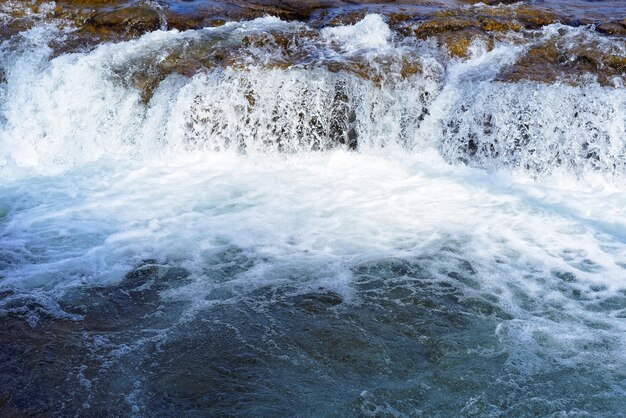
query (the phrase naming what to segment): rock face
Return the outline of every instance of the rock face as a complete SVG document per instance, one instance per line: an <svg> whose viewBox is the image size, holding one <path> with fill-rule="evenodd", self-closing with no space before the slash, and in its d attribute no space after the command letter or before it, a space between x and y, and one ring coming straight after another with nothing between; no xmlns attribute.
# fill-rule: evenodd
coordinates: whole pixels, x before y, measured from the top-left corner
<svg viewBox="0 0 626 418"><path fill-rule="evenodd" d="M468 59L472 45L478 42L490 51L497 43L506 42L526 46L526 52L517 62L502 70L498 77L500 81L530 80L544 82L563 81L576 84L589 73L601 83L610 84L617 78L624 78L625 57L620 51L603 47L599 41L583 37L565 39L559 33L547 38L543 34L547 26L557 23L574 26L582 23L568 15L558 15L552 10L509 1L484 1L466 0L426 3L416 0L388 1L363 1L356 4L342 0L318 0L311 2L288 0L277 2L273 0L202 2L192 2L181 7L171 7L165 4L156 5L136 0L62 0L52 3L41 0L16 0L10 4L0 5L0 39L7 39L43 20L68 30L63 40L52 41L53 56L70 52L88 50L103 42L117 42L139 37L148 32L163 29L185 30L219 26L229 21L248 20L271 14L285 20L301 20L308 24L300 30L290 33L272 30L257 34L251 34L223 43L193 41L162 53L158 60L143 63L136 69L119 71L122 81L139 89L147 103L155 88L168 75L175 73L187 76L215 67L245 68L252 63L270 68L286 69L295 66L322 65L332 72L348 72L378 84L394 79L401 79L420 74L423 66L418 57L407 54L401 59L370 59L355 55L339 60L320 60L310 53L312 44L318 49L329 48L320 33L320 28L356 24L369 13L380 13L393 32L396 41L403 39L435 43L451 59ZM613 38L626 36L626 20L609 20L593 22L599 35ZM267 52L261 60L254 52L260 50Z"/></svg>

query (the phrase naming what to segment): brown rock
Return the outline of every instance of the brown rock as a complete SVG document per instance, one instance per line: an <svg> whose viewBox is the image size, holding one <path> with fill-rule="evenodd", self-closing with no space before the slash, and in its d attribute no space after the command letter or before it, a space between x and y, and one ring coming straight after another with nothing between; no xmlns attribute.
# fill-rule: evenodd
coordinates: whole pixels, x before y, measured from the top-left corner
<svg viewBox="0 0 626 418"><path fill-rule="evenodd" d="M533 8L529 6L521 6L514 9L514 16L526 29L536 29L551 24L556 23L560 20L554 13L544 10Z"/></svg>
<svg viewBox="0 0 626 418"><path fill-rule="evenodd" d="M507 5L517 3L521 1L522 0L459 0L463 3L470 4L475 4L482 3L488 5L494 5L503 4Z"/></svg>
<svg viewBox="0 0 626 418"><path fill-rule="evenodd" d="M611 85L611 79L615 77L623 77L626 70L626 58L609 52L603 52L595 43L580 43L571 48L560 44L554 39L532 48L515 64L501 73L497 79L504 81L514 82L522 80L530 80L548 83L559 81L571 84L579 84L585 75L594 75L599 83Z"/></svg>
<svg viewBox="0 0 626 418"><path fill-rule="evenodd" d="M604 34L611 35L626 36L626 19L619 21L612 21L603 23L597 26L596 29L599 32Z"/></svg>
<svg viewBox="0 0 626 418"><path fill-rule="evenodd" d="M472 37L466 33L455 33L457 34L452 34L444 39L444 43L446 46L451 56L462 58L467 57L469 48L472 41Z"/></svg>
<svg viewBox="0 0 626 418"><path fill-rule="evenodd" d="M402 78L406 78L412 76L416 74L421 73L422 69L418 62L404 58L402 61L402 65L401 67L400 74Z"/></svg>
<svg viewBox="0 0 626 418"><path fill-rule="evenodd" d="M139 36L145 33L159 29L160 25L160 19L158 13L153 9L143 6L133 6L109 11L99 12L87 20L81 29L84 31L92 32L106 39L112 38L117 36L126 37L132 37Z"/></svg>
<svg viewBox="0 0 626 418"><path fill-rule="evenodd" d="M100 8L106 6L115 6L120 5L128 2L124 0L59 0L55 2L59 5L71 6L76 7L96 8Z"/></svg>
<svg viewBox="0 0 626 418"><path fill-rule="evenodd" d="M423 39L441 33L458 31L469 28L476 27L476 23L468 19L455 17L445 17L441 18L435 18L421 23L415 30L415 35L419 38Z"/></svg>
<svg viewBox="0 0 626 418"><path fill-rule="evenodd" d="M548 12L526 6L508 8L473 8L453 9L435 12L426 20L420 23L414 30L415 36L422 39L433 37L437 38L439 44L446 47L452 57L467 57L468 49L474 39L480 38L487 42L489 48L493 47L494 40L509 32L517 32L527 29L532 29L556 22L556 16Z"/></svg>
<svg viewBox="0 0 626 418"><path fill-rule="evenodd" d="M167 23L167 29L177 29L181 31L206 27L216 27L224 25L227 21L223 16L218 13L214 15L196 14L189 15L176 13L166 10L164 12L164 16Z"/></svg>
<svg viewBox="0 0 626 418"><path fill-rule="evenodd" d="M486 18L481 20L481 27L484 31L491 32L495 31L495 32L518 31L522 29L522 25L517 22L513 21L501 21L491 18Z"/></svg>

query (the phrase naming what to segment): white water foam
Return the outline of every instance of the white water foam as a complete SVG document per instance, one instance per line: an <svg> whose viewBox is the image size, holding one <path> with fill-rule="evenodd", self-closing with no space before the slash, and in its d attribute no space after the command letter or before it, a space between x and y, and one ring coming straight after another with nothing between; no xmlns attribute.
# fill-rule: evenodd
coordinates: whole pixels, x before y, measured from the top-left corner
<svg viewBox="0 0 626 418"><path fill-rule="evenodd" d="M390 28L384 21L380 15L371 14L366 16L359 22L353 25L335 27L321 29L322 37L327 40L333 42L339 42L343 51L350 53L370 49L382 49L390 46L389 42L392 35Z"/></svg>

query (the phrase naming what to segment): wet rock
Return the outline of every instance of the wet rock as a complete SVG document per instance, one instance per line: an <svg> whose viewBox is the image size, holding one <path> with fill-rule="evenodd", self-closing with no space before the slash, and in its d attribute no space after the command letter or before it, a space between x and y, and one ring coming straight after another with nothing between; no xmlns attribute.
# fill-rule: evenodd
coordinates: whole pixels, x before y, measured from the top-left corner
<svg viewBox="0 0 626 418"><path fill-rule="evenodd" d="M497 5L501 4L508 5L518 3L519 3L523 0L461 0L462 3L471 4L480 4L493 5Z"/></svg>
<svg viewBox="0 0 626 418"><path fill-rule="evenodd" d="M104 11L111 11L115 7L120 7L128 6L130 2L119 0L59 0L55 2L51 2L46 0L14 0L11 4L4 8L0 8L0 11L10 18L6 27L15 30L24 30L40 21L48 21L56 24L62 28L68 26L81 27L83 23L96 13Z"/></svg>
<svg viewBox="0 0 626 418"><path fill-rule="evenodd" d="M4 404L0 409L0 415L7 416L41 416L52 415L52 411L57 407L62 396L60 388L64 386L64 381L70 368L62 361L68 361L74 351L73 338L69 338L61 345L58 336L68 337L68 333L62 327L42 329L42 327L34 328L20 318L2 318L0 329L0 337L3 341L0 345L0 361L2 372L0 372L0 393Z"/></svg>
<svg viewBox="0 0 626 418"><path fill-rule="evenodd" d="M415 35L419 38L425 39L426 38L438 34L448 32L458 31L474 27L476 27L475 23L470 20L456 17L444 17L442 18L437 18L425 21L418 26L415 30Z"/></svg>
<svg viewBox="0 0 626 418"><path fill-rule="evenodd" d="M169 50L163 51L164 55L157 60L154 56L148 55L139 57L132 62L126 62L118 68L114 68L114 72L122 84L139 90L141 99L144 103L148 102L161 81L172 74L179 74L183 76L190 77L203 70L207 70L229 61L236 51L225 48L220 50L214 49L214 43L198 41L191 41L177 46L171 46Z"/></svg>
<svg viewBox="0 0 626 418"><path fill-rule="evenodd" d="M502 21L494 19L481 19L481 29L488 32L492 32L519 31L522 27L520 23L512 21Z"/></svg>
<svg viewBox="0 0 626 418"><path fill-rule="evenodd" d="M2 317L0 323L0 416L60 416L105 415L127 416L132 412L129 404L124 401L124 393L131 393L133 380L125 375L138 373L124 363L126 356L131 356L135 343L138 348L143 344L141 340L163 326L170 326L176 315L168 316L175 304L165 307L155 303L133 300L131 293L119 287L112 286L85 291L78 290L74 300L72 295L60 305L67 311L72 309L83 312L82 318L73 320L45 314L40 310L39 320L34 324L17 314ZM23 303L26 309L33 308L27 303Z"/></svg>
<svg viewBox="0 0 626 418"><path fill-rule="evenodd" d="M90 332L132 332L139 323L145 324L149 323L157 327L163 320L160 315L166 312L175 313L180 307L176 304L170 304L167 309L162 306L161 293L166 290L179 287L188 283L189 271L180 267L157 264L152 260L147 260L129 272L121 282L110 285L71 292L61 301L60 306L63 311L81 318L79 322L81 328Z"/></svg>
<svg viewBox="0 0 626 418"><path fill-rule="evenodd" d="M159 264L154 260L147 260L142 264L128 273L118 287L123 290L132 291L139 291L149 289L153 292L157 292L169 288L180 286L191 274L188 270L181 267L171 266Z"/></svg>
<svg viewBox="0 0 626 418"><path fill-rule="evenodd" d="M105 6L113 6L118 5L129 2L126 0L60 0L56 2L59 6L67 6L82 7L92 9L99 8Z"/></svg>
<svg viewBox="0 0 626 418"><path fill-rule="evenodd" d="M64 53L89 50L102 42L130 39L159 28L166 22L166 28L184 30L208 26L219 26L230 20L250 19L271 13L285 19L309 19L315 10L324 10L313 17L313 27L356 23L372 10L363 6L345 8L344 2L331 0L304 4L299 1L276 2L266 1L192 5L183 11L170 9L158 10L144 3L109 0L63 0L48 11L40 0L33 3L24 2L25 8L15 8L15 18L10 25L0 27L0 36L8 36L31 26L38 19L54 19L61 24L80 28L51 43L53 57ZM320 61L311 51L320 46L319 30L303 29L296 32L282 31L248 33L241 39L230 39L219 46L210 38L219 37L218 33L198 41L191 41L159 51L159 57L143 57L143 62L125 63L124 68L113 69L123 85L139 90L142 102L148 103L162 80L173 74L189 77L216 67L244 70L253 65L270 69L309 68L322 66L335 73L344 72L379 85L420 74L423 70L419 58L413 56L368 58L356 56ZM466 58L473 43L479 40L489 50L500 40L517 43L532 42L538 38L533 30L558 21L558 17L548 10L522 4L504 7L473 7L442 10L425 15L412 9L395 6L379 10L393 28L401 34L424 39L432 38L453 57ZM583 41L575 47L559 44L557 40L535 45L514 65L504 69L497 79L501 81L531 80L545 82L563 81L576 84L586 74L594 74L602 84L611 84L613 77L623 77L626 59L617 53L603 52L596 46ZM599 32L618 36L624 29L625 21L611 21L597 27ZM40 13L42 17L34 17L34 12ZM348 137L344 143L355 142Z"/></svg>
<svg viewBox="0 0 626 418"><path fill-rule="evenodd" d="M414 75L418 74L422 72L422 68L420 63L416 60L412 60L408 57L404 57L401 65L400 74L402 78L407 78Z"/></svg>
<svg viewBox="0 0 626 418"><path fill-rule="evenodd" d="M493 25L502 24L501 28L505 30L535 29L555 23L559 21L558 16L552 12L547 10L526 5L519 5L513 7L503 8L471 9L465 12L470 16L474 15L481 23L487 23Z"/></svg>
<svg viewBox="0 0 626 418"><path fill-rule="evenodd" d="M178 44L170 44L166 49L159 51L159 58L150 55L142 56L113 70L123 85L136 88L140 91L142 102L148 103L160 82L173 73L189 77L206 70L229 67L239 70L245 70L253 66L268 69L286 70L295 66L306 69L322 66L334 73L344 72L378 84L388 81L407 78L422 73L421 57L414 53L407 53L402 56L393 54L369 58L358 55L323 61L311 54L311 45L320 42L319 33L309 29L303 29L296 31L271 31L247 34L240 38L226 34L212 34L206 37L181 40Z"/></svg>
<svg viewBox="0 0 626 418"><path fill-rule="evenodd" d="M299 308L312 313L322 311L341 304L343 300L339 294L331 291L325 292L322 291L316 292L309 293L299 296L293 298L293 303Z"/></svg>
<svg viewBox="0 0 626 418"><path fill-rule="evenodd" d="M558 50L555 43L551 42L540 46L531 48L514 66L500 75L499 79L513 82L525 79L544 82L550 82L556 80L560 72L558 68Z"/></svg>
<svg viewBox="0 0 626 418"><path fill-rule="evenodd" d="M367 80L372 80L377 83L382 82L382 75L374 68L366 62L356 59L351 60L339 61L332 61L325 63L325 67L332 73L347 72L345 73L353 74L362 79Z"/></svg>
<svg viewBox="0 0 626 418"><path fill-rule="evenodd" d="M559 22L559 18L553 13L545 10L535 9L529 6L521 6L516 8L514 14L515 18L527 29L535 29L555 23Z"/></svg>
<svg viewBox="0 0 626 418"><path fill-rule="evenodd" d="M519 31L523 29L534 29L554 23L558 21L558 16L548 11L527 6L518 6L509 8L469 8L445 10L434 13L430 19L420 25L415 32L419 35L424 29L428 32L435 33L472 28L488 31L504 32L509 31Z"/></svg>
<svg viewBox="0 0 626 418"><path fill-rule="evenodd" d="M613 77L623 77L626 70L626 56L618 56L616 52L604 50L594 41L588 41L582 40L576 44L561 42L557 37L544 43L534 46L512 66L502 71L497 80L515 82L522 80L531 80L546 83L560 81L571 84L577 84L583 81L586 75L593 75L600 84L611 85Z"/></svg>
<svg viewBox="0 0 626 418"><path fill-rule="evenodd" d="M606 22L596 26L596 30L601 33L609 35L626 36L626 19L622 19L624 20Z"/></svg>
<svg viewBox="0 0 626 418"><path fill-rule="evenodd" d="M21 32L27 30L33 26L32 20L24 19L14 19L7 24L0 24L0 40L9 38L16 34Z"/></svg>
<svg viewBox="0 0 626 418"><path fill-rule="evenodd" d="M81 30L94 33L105 39L121 36L122 38L139 36L147 32L153 31L160 28L160 17L156 10L143 6L136 6L132 7L127 7L110 11L105 11L97 13L86 21Z"/></svg>
<svg viewBox="0 0 626 418"><path fill-rule="evenodd" d="M470 32L464 32L458 33L448 34L440 38L440 42L442 42L446 47L451 56L461 58L467 57L468 55L469 48L474 39L478 36L474 33Z"/></svg>
<svg viewBox="0 0 626 418"><path fill-rule="evenodd" d="M414 29L414 34L417 38L424 39L434 37L442 47L446 48L452 57L467 57L469 46L478 39L484 42L488 49L492 48L495 40L503 39L507 33L539 28L557 21L557 17L549 12L524 6L509 8L484 8L454 9L437 12L418 24Z"/></svg>
<svg viewBox="0 0 626 418"><path fill-rule="evenodd" d="M218 27L223 25L229 20L225 16L218 12L214 13L200 14L182 14L173 12L170 10L164 10L164 16L168 30L175 29L182 31L207 27Z"/></svg>

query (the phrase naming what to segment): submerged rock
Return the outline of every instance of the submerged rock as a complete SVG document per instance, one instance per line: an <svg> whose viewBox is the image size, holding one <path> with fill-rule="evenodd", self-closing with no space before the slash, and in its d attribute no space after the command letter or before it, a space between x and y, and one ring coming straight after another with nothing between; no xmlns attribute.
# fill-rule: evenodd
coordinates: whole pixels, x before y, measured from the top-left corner
<svg viewBox="0 0 626 418"><path fill-rule="evenodd" d="M293 298L293 303L299 308L311 312L319 312L341 304L343 300L339 294L331 291L325 292L321 291L319 292L315 292L309 293Z"/></svg>

